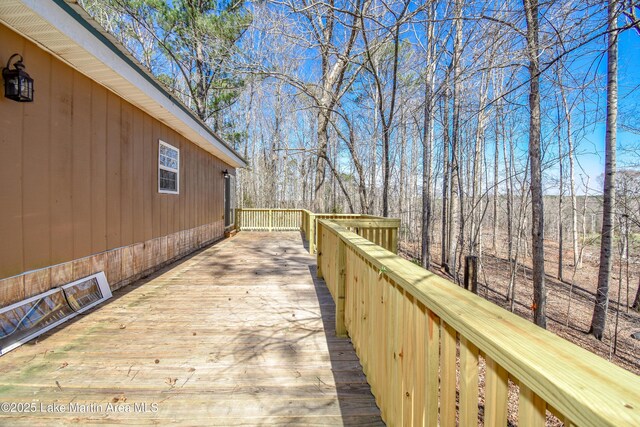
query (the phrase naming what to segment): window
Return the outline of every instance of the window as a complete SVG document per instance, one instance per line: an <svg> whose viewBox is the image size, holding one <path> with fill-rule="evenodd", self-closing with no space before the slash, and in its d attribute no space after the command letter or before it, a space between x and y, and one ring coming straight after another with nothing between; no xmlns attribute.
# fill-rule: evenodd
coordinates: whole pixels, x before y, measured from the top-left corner
<svg viewBox="0 0 640 427"><path fill-rule="evenodd" d="M73 314L73 310L69 306L61 289L57 289L2 310L0 314L0 354L4 354L8 351L44 332L54 327Z"/></svg>
<svg viewBox="0 0 640 427"><path fill-rule="evenodd" d="M63 287L67 301L74 311L78 312L82 310L83 311L99 303L104 296L99 283L96 277L86 280L67 285Z"/></svg>
<svg viewBox="0 0 640 427"><path fill-rule="evenodd" d="M0 355L1 355L40 335L111 297L112 295L104 273L101 272L35 296L1 309L0 310Z"/></svg>
<svg viewBox="0 0 640 427"><path fill-rule="evenodd" d="M179 149L176 148L162 141L159 141L159 171L158 176L160 193L175 194L179 194L179 170L180 160Z"/></svg>

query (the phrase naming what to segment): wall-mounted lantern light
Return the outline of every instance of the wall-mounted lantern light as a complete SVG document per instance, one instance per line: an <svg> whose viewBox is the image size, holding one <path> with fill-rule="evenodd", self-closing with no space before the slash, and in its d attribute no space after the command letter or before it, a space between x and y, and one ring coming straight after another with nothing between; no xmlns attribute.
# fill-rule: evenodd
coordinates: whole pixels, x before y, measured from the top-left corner
<svg viewBox="0 0 640 427"><path fill-rule="evenodd" d="M227 169L226 169L223 171L223 175L225 179L229 179L230 177L230 175Z"/></svg>
<svg viewBox="0 0 640 427"><path fill-rule="evenodd" d="M5 68L2 71L4 81L5 93L5 97L20 102L33 102L33 79L24 70L25 66L24 66L22 56L16 53L10 57ZM12 60L17 57L19 58L13 65L13 69L10 69Z"/></svg>

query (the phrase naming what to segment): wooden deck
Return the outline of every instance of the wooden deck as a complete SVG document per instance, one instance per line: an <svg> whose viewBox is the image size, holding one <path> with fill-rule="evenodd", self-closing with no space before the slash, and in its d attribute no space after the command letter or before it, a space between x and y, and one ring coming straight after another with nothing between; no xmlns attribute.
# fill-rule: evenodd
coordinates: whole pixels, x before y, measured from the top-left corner
<svg viewBox="0 0 640 427"><path fill-rule="evenodd" d="M259 425L269 424L320 425L382 425L380 414L349 339L336 338L334 332L334 303L324 283L315 279L315 259L304 249L299 232L281 233L243 233L205 249L147 279L116 292L113 299L97 309L0 358L0 402L20 403L8 409L23 411L7 413L5 404L0 415L0 425L102 424Z"/></svg>

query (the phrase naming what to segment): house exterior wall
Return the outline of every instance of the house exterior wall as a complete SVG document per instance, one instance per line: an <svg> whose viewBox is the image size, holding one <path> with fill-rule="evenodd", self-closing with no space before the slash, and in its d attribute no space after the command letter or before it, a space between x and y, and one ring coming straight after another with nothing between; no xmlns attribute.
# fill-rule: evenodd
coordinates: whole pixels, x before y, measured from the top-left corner
<svg viewBox="0 0 640 427"><path fill-rule="evenodd" d="M0 64L4 65L13 52L22 54L27 71L34 80L34 103L19 103L0 96L0 266L0 307L101 270L105 271L112 287L117 288L211 241L221 238L224 232L224 185L223 170L232 168L168 127L56 58L33 43L0 24ZM180 193L176 195L158 193L158 153L159 139L180 149Z"/></svg>

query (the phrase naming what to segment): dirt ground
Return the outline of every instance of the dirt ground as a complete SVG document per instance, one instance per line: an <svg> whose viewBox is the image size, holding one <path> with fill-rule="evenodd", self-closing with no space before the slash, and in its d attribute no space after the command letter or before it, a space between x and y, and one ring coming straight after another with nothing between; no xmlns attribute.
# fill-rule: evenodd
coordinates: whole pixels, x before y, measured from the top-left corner
<svg viewBox="0 0 640 427"><path fill-rule="evenodd" d="M545 263L547 294L547 328L558 335L636 374L640 374L640 342L632 338L631 333L640 332L640 314L628 307L635 296L640 275L640 261L632 258L629 261L629 279L627 287L626 263L623 261L623 268L620 303L618 307L619 267L617 256L614 263L610 285L610 300L605 334L601 342L588 333L593 312L597 283L599 255L599 247L595 245L584 248L583 266L574 272L572 251L564 251L564 281L557 280L558 262L558 244L549 240L545 244ZM510 264L507 259L506 244L497 246L502 249L496 253L486 250L479 259L478 290L479 295L509 310L509 303L505 300L510 279ZM533 297L530 268L531 264L530 258L524 258L518 267L515 284L516 292L514 312L526 319L533 320L532 302ZM402 242L400 249L401 255L409 259L414 259L419 250L416 244ZM436 261L440 259L439 247L433 246L432 259ZM451 279L436 263L432 271ZM617 335L616 340L616 316L618 316ZM627 294L630 301L627 305Z"/></svg>

